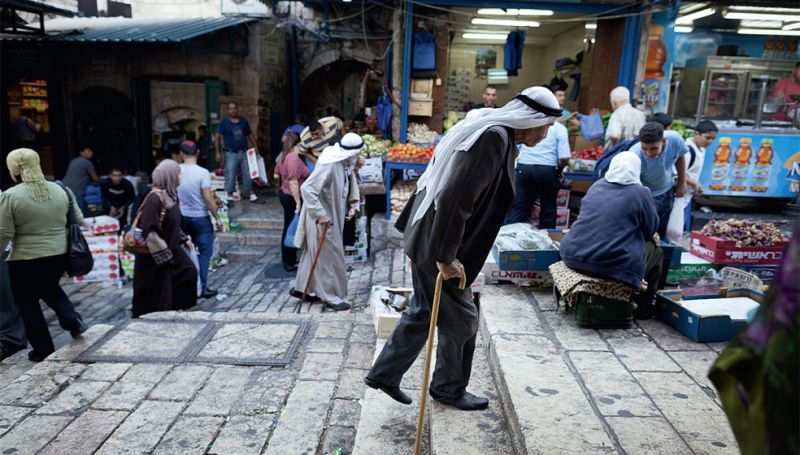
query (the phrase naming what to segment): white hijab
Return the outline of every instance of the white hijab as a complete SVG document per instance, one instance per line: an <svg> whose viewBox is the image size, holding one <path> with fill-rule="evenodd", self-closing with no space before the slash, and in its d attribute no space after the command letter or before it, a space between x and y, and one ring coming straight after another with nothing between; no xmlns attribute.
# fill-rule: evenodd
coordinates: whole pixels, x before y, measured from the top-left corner
<svg viewBox="0 0 800 455"><path fill-rule="evenodd" d="M357 133L346 133L340 142L325 148L318 159L317 164L320 165L328 164L352 159L360 152L364 145L364 140Z"/></svg>
<svg viewBox="0 0 800 455"><path fill-rule="evenodd" d="M464 120L455 125L444 137L436 147L432 160L418 182L416 193L426 189L426 194L412 221L412 225L421 219L432 204L437 205L444 182L454 166L459 152L466 152L489 127L502 126L523 130L553 123L557 118L538 111L517 99L513 99L503 107L496 109L485 108L470 111ZM522 95L526 96L531 100L548 108L561 111L557 100L549 89L542 87L532 87L523 91Z"/></svg>
<svg viewBox="0 0 800 455"><path fill-rule="evenodd" d="M613 158L605 175L605 179L609 182L624 185L632 185L637 184L641 185L640 176L642 162L638 155L632 152L626 151L618 154Z"/></svg>

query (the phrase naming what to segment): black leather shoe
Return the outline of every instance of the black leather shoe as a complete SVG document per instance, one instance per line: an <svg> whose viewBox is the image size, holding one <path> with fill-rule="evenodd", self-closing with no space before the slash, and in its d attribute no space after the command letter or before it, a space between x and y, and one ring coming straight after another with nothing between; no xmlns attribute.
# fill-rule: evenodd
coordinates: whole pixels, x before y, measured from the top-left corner
<svg viewBox="0 0 800 455"><path fill-rule="evenodd" d="M303 294L295 289L296 288L292 287L289 292L291 296L300 299L302 299ZM319 297L314 296L310 295L306 295L305 303L306 302L310 302L308 303L317 302L320 300Z"/></svg>
<svg viewBox="0 0 800 455"><path fill-rule="evenodd" d="M14 347L10 348L5 346L0 346L0 361L1 361L13 355L17 352L25 348L23 347Z"/></svg>
<svg viewBox="0 0 800 455"><path fill-rule="evenodd" d="M653 305L641 304L637 304L637 306L633 313L634 319L639 320L650 320L653 316Z"/></svg>
<svg viewBox="0 0 800 455"><path fill-rule="evenodd" d="M88 326L84 323L80 317L73 322L73 325L70 331L72 338L76 338L88 330Z"/></svg>
<svg viewBox="0 0 800 455"><path fill-rule="evenodd" d="M439 396L434 393L435 392L429 391L430 396L436 401L440 403L458 408L458 409L467 411L472 410L480 410L488 408L488 399L476 396L466 391L463 396L459 398L448 398Z"/></svg>
<svg viewBox="0 0 800 455"><path fill-rule="evenodd" d="M297 270L298 268L297 266L283 263L285 264L283 264L285 270L288 272L292 272Z"/></svg>
<svg viewBox="0 0 800 455"><path fill-rule="evenodd" d="M43 354L34 353L36 352L32 350L28 352L28 357L30 361L35 362L40 362L44 360L53 352L47 354L41 355Z"/></svg>
<svg viewBox="0 0 800 455"><path fill-rule="evenodd" d="M384 385L365 377L364 380L365 384L371 388L379 390L385 393L390 397L396 401L403 404L412 404L412 399L406 394L397 386L388 386Z"/></svg>
<svg viewBox="0 0 800 455"><path fill-rule="evenodd" d="M200 297L203 298L209 298L214 297L218 294L217 290L210 289L206 289L201 292Z"/></svg>
<svg viewBox="0 0 800 455"><path fill-rule="evenodd" d="M326 307L334 310L335 311L345 311L350 309L351 305L347 303L341 302L343 303L332 304L334 303L325 302Z"/></svg>

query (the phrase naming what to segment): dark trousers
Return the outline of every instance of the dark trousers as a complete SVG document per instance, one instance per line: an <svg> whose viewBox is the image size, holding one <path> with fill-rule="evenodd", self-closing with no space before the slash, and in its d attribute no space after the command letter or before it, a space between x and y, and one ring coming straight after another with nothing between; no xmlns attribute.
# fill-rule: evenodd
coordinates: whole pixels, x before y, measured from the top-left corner
<svg viewBox="0 0 800 455"><path fill-rule="evenodd" d="M557 194L560 188L560 182L558 170L554 166L528 165L519 164L516 171L516 191L512 209L508 223L528 222L535 200L540 197L540 204L539 229L552 229L556 228L557 208Z"/></svg>
<svg viewBox="0 0 800 455"><path fill-rule="evenodd" d="M281 253L283 265L292 266L298 262L297 257L297 248L285 247L284 242L288 228L295 217L296 203L293 197L282 192L284 191L279 191L279 199L284 211L284 225L281 240Z"/></svg>
<svg viewBox="0 0 800 455"><path fill-rule="evenodd" d="M672 209L674 204L675 194L674 186L665 193L659 196L653 197L659 218L659 224L657 230L657 232L661 238L666 239L666 235L667 227Z"/></svg>
<svg viewBox="0 0 800 455"><path fill-rule="evenodd" d="M654 298L657 290L663 267L663 251L660 246L656 246L651 240L647 240L645 249L646 253L646 263L644 279L647 283L647 289L644 293L635 294L633 299L638 305L642 305L652 307Z"/></svg>
<svg viewBox="0 0 800 455"><path fill-rule="evenodd" d="M469 286L463 291L447 283L443 283L438 318L438 342L436 364L429 389L437 395L449 398L460 398L464 394L470 378L478 324L478 311L472 299L472 292ZM414 362L427 341L436 279L412 264L412 274L414 293L407 309L403 312L397 325L368 374L369 379L385 385L399 386L403 376Z"/></svg>
<svg viewBox="0 0 800 455"><path fill-rule="evenodd" d="M207 282L209 266L213 250L214 235L213 230L213 226L208 215L204 217L182 217L182 228L185 233L191 236L193 243L197 245L198 253L198 262L199 268L198 272L203 291L208 289Z"/></svg>
<svg viewBox="0 0 800 455"><path fill-rule="evenodd" d="M0 258L0 346L9 354L16 352L27 347L27 339L23 323L13 297L9 275L7 262L8 252L3 252Z"/></svg>
<svg viewBox="0 0 800 455"><path fill-rule="evenodd" d="M32 355L44 357L54 352L55 348L44 316L39 303L40 298L57 314L60 326L65 330L70 330L80 316L75 310L72 303L60 287L58 282L65 272L67 256L63 255L45 257L29 260L20 260L8 262L14 300L20 312L29 341L33 348Z"/></svg>

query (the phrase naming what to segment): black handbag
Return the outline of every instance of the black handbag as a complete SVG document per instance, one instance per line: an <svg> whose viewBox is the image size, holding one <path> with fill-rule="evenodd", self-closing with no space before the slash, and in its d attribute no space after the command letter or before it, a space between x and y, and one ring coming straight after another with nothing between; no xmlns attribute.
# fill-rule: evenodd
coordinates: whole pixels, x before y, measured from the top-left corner
<svg viewBox="0 0 800 455"><path fill-rule="evenodd" d="M80 224L78 223L74 209L74 204L72 195L66 189L63 185L59 184L68 196L67 238L68 244L68 257L66 271L67 275L71 277L85 276L93 270L94 261L89 247L82 233Z"/></svg>

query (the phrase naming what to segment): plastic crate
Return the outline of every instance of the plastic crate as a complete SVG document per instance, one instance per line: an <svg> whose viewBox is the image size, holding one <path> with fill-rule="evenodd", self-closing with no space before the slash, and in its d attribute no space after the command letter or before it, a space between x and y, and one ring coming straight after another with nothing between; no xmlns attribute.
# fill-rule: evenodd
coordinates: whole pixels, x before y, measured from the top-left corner
<svg viewBox="0 0 800 455"><path fill-rule="evenodd" d="M626 302L612 299L582 292L578 294L578 302L577 307L572 308L564 302L567 312L574 313L577 326L582 328L609 329L622 329L631 327L633 319L633 309L634 305L632 301ZM564 299L558 290L554 287L554 291L556 295L557 306Z"/></svg>

